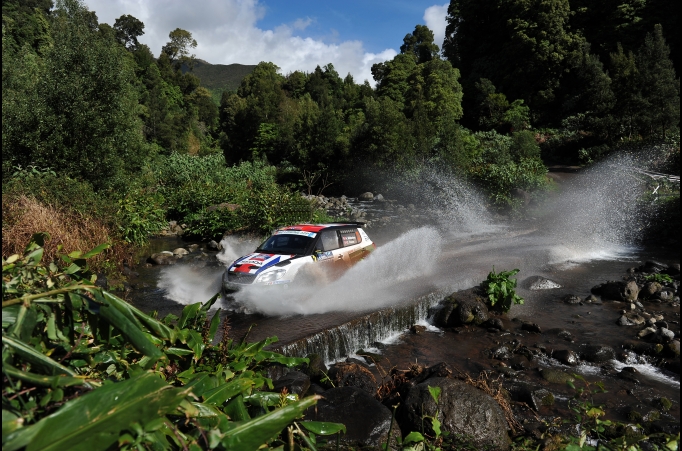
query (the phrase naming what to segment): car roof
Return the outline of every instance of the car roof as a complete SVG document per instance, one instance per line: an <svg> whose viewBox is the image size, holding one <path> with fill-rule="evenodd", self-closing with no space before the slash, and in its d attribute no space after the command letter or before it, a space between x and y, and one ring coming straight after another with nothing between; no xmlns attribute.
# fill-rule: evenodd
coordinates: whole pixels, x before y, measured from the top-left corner
<svg viewBox="0 0 682 451"><path fill-rule="evenodd" d="M334 229L346 227L360 227L365 223L357 222L346 222L342 223L316 224L300 224L279 228L278 231L297 231L314 232L318 232L329 229Z"/></svg>

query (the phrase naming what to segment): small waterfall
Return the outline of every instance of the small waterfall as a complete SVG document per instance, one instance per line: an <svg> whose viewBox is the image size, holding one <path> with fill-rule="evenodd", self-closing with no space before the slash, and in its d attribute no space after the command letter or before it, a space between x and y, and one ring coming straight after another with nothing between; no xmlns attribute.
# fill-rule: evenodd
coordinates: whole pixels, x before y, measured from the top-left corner
<svg viewBox="0 0 682 451"><path fill-rule="evenodd" d="M289 356L305 357L310 354L318 354L326 362L338 361L360 349L374 347L374 343L385 341L404 331L414 324L427 319L430 309L446 296L444 291L437 291L420 297L402 305L386 308L366 315L341 325L317 333L289 344L278 346L277 351Z"/></svg>

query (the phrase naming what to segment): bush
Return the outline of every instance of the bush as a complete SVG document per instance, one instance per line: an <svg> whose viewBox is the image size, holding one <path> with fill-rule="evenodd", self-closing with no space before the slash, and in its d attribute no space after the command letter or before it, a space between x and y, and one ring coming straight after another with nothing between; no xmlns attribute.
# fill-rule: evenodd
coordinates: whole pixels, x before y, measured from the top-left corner
<svg viewBox="0 0 682 451"><path fill-rule="evenodd" d="M524 300L514 292L517 284L517 280L511 277L519 273L519 269L504 271L498 274L494 269L489 273L487 279L481 284L487 295L490 306L503 312L508 312L511 308L512 304L523 304Z"/></svg>

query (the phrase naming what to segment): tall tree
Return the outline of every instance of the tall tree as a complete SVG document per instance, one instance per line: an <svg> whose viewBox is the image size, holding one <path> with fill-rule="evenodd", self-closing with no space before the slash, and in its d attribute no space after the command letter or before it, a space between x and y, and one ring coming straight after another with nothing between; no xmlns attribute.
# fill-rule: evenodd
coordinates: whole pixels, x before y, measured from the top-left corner
<svg viewBox="0 0 682 451"><path fill-rule="evenodd" d="M144 35L144 23L131 15L123 15L117 18L113 26L117 40L129 50L135 50L139 45L138 37Z"/></svg>
<svg viewBox="0 0 682 451"><path fill-rule="evenodd" d="M637 53L635 60L638 68L643 104L642 119L646 128L645 134L661 133L665 134L667 130L673 126L679 127L680 113L679 79L676 79L673 65L669 57L670 52L663 36L661 25L656 25L652 33L647 34L643 44Z"/></svg>
<svg viewBox="0 0 682 451"><path fill-rule="evenodd" d="M434 42L434 34L426 25L416 25L415 30L404 37L403 44L400 48L400 53L413 55L418 64L426 62L438 57L440 49Z"/></svg>
<svg viewBox="0 0 682 451"><path fill-rule="evenodd" d="M179 66L188 63L194 57L190 53L192 49L197 47L197 41L193 39L191 32L178 28L177 28L169 33L170 41L162 47L162 53L166 54L172 64Z"/></svg>

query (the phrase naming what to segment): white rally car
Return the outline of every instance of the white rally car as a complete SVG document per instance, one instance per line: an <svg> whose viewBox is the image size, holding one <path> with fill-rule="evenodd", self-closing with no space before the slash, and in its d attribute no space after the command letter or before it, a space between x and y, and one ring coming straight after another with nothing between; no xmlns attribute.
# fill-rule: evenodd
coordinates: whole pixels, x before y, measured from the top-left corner
<svg viewBox="0 0 682 451"><path fill-rule="evenodd" d="M287 285L293 282L298 274L303 273L302 269L323 269L323 273L330 274L334 277L365 257L377 247L361 227L362 223L336 223L334 224L303 224L284 227L277 230L252 253L239 258L229 266L223 276L223 288L226 293L234 292L245 286Z"/></svg>

